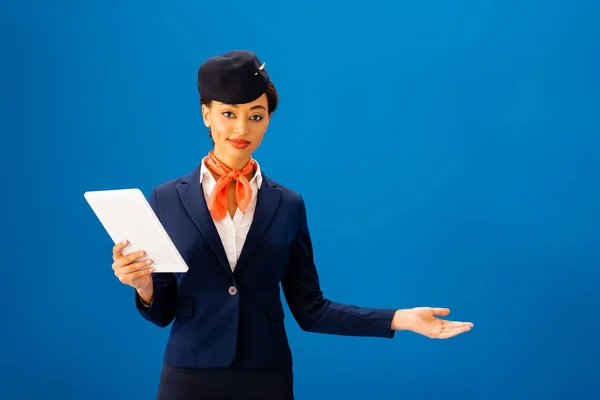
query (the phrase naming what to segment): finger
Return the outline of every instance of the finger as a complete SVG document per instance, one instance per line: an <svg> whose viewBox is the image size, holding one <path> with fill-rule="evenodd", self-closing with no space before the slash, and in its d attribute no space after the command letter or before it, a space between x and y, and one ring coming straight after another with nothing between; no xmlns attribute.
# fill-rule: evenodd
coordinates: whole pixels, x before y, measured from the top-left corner
<svg viewBox="0 0 600 400"><path fill-rule="evenodd" d="M141 261L129 264L120 269L123 274L129 274L148 267L152 264L152 260L148 259L149 260Z"/></svg>
<svg viewBox="0 0 600 400"><path fill-rule="evenodd" d="M117 277L121 278L122 277L126 277L136 272L150 268L151 260L142 261L135 263L129 264L125 266L115 269L114 273Z"/></svg>
<svg viewBox="0 0 600 400"><path fill-rule="evenodd" d="M455 336L462 333L466 332L470 330L470 327L466 326L468 327L456 328L448 330L444 330L437 335L438 338L443 339L447 339Z"/></svg>
<svg viewBox="0 0 600 400"><path fill-rule="evenodd" d="M139 250L124 255L123 259L127 260L127 264L129 264L139 259L139 258L143 258L146 254L147 253L143 250Z"/></svg>
<svg viewBox="0 0 600 400"><path fill-rule="evenodd" d="M136 280L140 278L151 274L154 270L154 268L149 268L147 269L139 270L135 272L123 274L119 274L119 279L122 283L133 286Z"/></svg>
<svg viewBox="0 0 600 400"><path fill-rule="evenodd" d="M431 308L432 311L435 315L439 315L444 316L449 314L450 312L451 311L447 308Z"/></svg>
<svg viewBox="0 0 600 400"><path fill-rule="evenodd" d="M441 320L443 325L444 329L461 328L467 326L472 328L473 327L473 323L469 322L453 321L449 321Z"/></svg>
<svg viewBox="0 0 600 400"><path fill-rule="evenodd" d="M115 260L123 256L122 254L122 250L128 245L128 241L127 240L123 240L123 241L116 243L113 247L113 260Z"/></svg>
<svg viewBox="0 0 600 400"><path fill-rule="evenodd" d="M114 270L122 268L129 265L130 264L138 259L143 257L146 255L145 251L136 251L123 256L122 257L117 259L113 264L113 268Z"/></svg>

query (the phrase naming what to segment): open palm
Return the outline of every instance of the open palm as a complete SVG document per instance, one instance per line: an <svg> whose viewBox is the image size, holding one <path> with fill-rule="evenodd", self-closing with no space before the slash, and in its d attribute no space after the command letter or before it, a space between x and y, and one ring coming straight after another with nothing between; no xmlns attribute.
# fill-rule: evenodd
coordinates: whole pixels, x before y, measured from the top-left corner
<svg viewBox="0 0 600 400"><path fill-rule="evenodd" d="M471 322L448 321L436 317L449 315L450 310L446 308L417 307L408 310L411 317L411 330L415 332L430 338L442 339L446 339L468 331L474 326Z"/></svg>

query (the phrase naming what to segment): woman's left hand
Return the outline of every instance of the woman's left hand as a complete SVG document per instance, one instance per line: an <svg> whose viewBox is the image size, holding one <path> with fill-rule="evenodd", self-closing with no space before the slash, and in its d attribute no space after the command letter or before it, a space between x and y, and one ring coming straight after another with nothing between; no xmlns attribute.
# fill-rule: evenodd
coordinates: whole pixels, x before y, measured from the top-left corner
<svg viewBox="0 0 600 400"><path fill-rule="evenodd" d="M417 308L398 310L395 314L392 321L392 330L409 330L430 338L442 339L446 339L468 331L473 327L473 323L467 322L449 321L440 319L435 316L445 316L449 314L450 310L446 308L416 307Z"/></svg>

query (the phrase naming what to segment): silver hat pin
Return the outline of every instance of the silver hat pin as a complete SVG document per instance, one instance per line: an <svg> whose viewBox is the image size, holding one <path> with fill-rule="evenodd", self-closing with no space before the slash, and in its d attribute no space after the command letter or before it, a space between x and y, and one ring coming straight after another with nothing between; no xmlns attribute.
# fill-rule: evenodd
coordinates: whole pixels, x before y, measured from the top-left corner
<svg viewBox="0 0 600 400"><path fill-rule="evenodd" d="M259 71L263 70L265 66L266 63L264 61L260 67L259 66ZM258 75L258 72L256 72L255 75Z"/></svg>

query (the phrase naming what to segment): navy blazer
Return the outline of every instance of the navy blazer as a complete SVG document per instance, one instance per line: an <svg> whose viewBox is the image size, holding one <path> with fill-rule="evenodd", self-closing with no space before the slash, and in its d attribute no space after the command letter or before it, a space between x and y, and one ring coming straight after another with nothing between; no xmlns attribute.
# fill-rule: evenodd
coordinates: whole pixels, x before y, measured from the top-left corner
<svg viewBox="0 0 600 400"><path fill-rule="evenodd" d="M280 294L280 284L291 313L301 328L306 331L329 334L393 338L394 334L390 324L395 310L364 308L332 302L323 296L315 266L304 201L300 195L264 176L258 195L254 218L234 273L230 268L223 245L208 210L200 181L200 166L187 176L161 184L152 190L149 203L189 267L187 273L153 273L154 297L150 307L144 306L136 294L136 306L143 317L162 328L172 324L164 356L164 363L169 366L195 368L276 368L292 366L292 357L284 324L285 315Z"/></svg>

